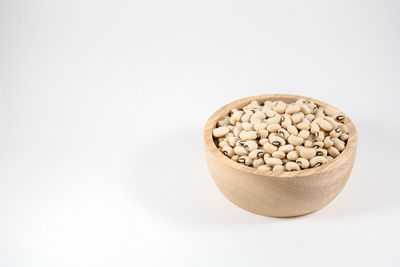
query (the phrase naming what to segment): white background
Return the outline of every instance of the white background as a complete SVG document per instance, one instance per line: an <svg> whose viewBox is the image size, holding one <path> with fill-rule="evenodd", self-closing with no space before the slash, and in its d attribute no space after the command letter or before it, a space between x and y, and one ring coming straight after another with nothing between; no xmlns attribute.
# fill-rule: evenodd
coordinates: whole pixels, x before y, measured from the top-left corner
<svg viewBox="0 0 400 267"><path fill-rule="evenodd" d="M398 1L70 1L3 1L0 6L0 266L399 266L400 218L399 116L400 22ZM222 196L209 175L204 156L202 131L207 118L219 107L236 99L262 93L289 93L310 96L340 107L355 122L359 136L358 152L352 175L344 190L330 205L310 215L289 219L277 219L255 215L236 207Z"/></svg>

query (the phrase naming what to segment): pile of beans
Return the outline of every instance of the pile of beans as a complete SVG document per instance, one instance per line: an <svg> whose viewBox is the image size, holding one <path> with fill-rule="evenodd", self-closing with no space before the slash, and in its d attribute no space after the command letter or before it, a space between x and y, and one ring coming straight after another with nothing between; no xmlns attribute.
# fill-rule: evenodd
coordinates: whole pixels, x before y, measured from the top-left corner
<svg viewBox="0 0 400 267"><path fill-rule="evenodd" d="M300 99L294 103L286 103L282 101L266 101L262 103L255 100L240 109L232 109L229 115L219 120L213 131L214 141L221 152L231 159L242 164L259 169L270 171L294 171L321 166L339 155L345 148L348 137L348 129L344 123L345 117L342 112L332 107L324 107L306 99Z"/></svg>

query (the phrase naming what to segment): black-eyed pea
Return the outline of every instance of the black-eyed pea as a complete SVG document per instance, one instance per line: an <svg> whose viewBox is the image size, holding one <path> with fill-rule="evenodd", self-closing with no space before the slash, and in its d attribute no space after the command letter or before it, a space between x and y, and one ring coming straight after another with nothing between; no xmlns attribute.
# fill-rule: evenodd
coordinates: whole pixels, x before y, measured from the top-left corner
<svg viewBox="0 0 400 267"><path fill-rule="evenodd" d="M325 157L321 156L317 156L311 159L310 160L310 166L313 168L320 166L326 163L327 161L327 159Z"/></svg>
<svg viewBox="0 0 400 267"><path fill-rule="evenodd" d="M278 132L278 131L281 127L281 125L277 123L272 123L274 124L270 124L267 126L267 130L270 132Z"/></svg>
<svg viewBox="0 0 400 267"><path fill-rule="evenodd" d="M296 136L298 135L298 131L297 127L293 125L289 125L288 127L287 125L287 131L292 135L296 135Z"/></svg>
<svg viewBox="0 0 400 267"><path fill-rule="evenodd" d="M267 124L262 122L257 122L259 123L255 123L253 126L253 127L256 131L260 131L266 129L267 125Z"/></svg>
<svg viewBox="0 0 400 267"><path fill-rule="evenodd" d="M332 126L333 128L337 128L338 127L340 123L337 122L334 118L327 116L325 116L324 119L328 121Z"/></svg>
<svg viewBox="0 0 400 267"><path fill-rule="evenodd" d="M297 171L301 170L300 166L296 163L294 162L287 162L285 165L285 169L288 171Z"/></svg>
<svg viewBox="0 0 400 267"><path fill-rule="evenodd" d="M321 156L326 157L328 153L326 149L322 148L318 148L317 150L316 148L316 156Z"/></svg>
<svg viewBox="0 0 400 267"><path fill-rule="evenodd" d="M270 134L269 141L272 145L273 145L277 147L282 146L286 144L286 141L282 138L279 136L271 136Z"/></svg>
<svg viewBox="0 0 400 267"><path fill-rule="evenodd" d="M264 165L266 164L262 165L261 165L257 167L258 170L269 171L273 170L272 169L269 165Z"/></svg>
<svg viewBox="0 0 400 267"><path fill-rule="evenodd" d="M278 151L283 151L281 152L287 153L294 150L294 146L290 144L286 144L288 145L284 145L278 148Z"/></svg>
<svg viewBox="0 0 400 267"><path fill-rule="evenodd" d="M292 125L291 116L287 114L283 114L281 118L281 125L283 128L287 128L290 125Z"/></svg>
<svg viewBox="0 0 400 267"><path fill-rule="evenodd" d="M310 114L312 111L312 109L307 105L303 103L303 104L300 105L300 111L304 113L306 115Z"/></svg>
<svg viewBox="0 0 400 267"><path fill-rule="evenodd" d="M339 137L342 133L342 129L339 127L337 127L331 131L329 135L334 138L335 138Z"/></svg>
<svg viewBox="0 0 400 267"><path fill-rule="evenodd" d="M231 157L231 160L236 161L237 163L239 156L240 155L235 155Z"/></svg>
<svg viewBox="0 0 400 267"><path fill-rule="evenodd" d="M324 111L326 115L333 117L336 115L341 113L340 110L337 109L331 106L327 106L329 107L326 107Z"/></svg>
<svg viewBox="0 0 400 267"><path fill-rule="evenodd" d="M264 144L269 142L267 138L261 138L258 142L262 147Z"/></svg>
<svg viewBox="0 0 400 267"><path fill-rule="evenodd" d="M305 140L304 143L304 147L309 148L311 148L313 144L313 142L309 140Z"/></svg>
<svg viewBox="0 0 400 267"><path fill-rule="evenodd" d="M272 158L268 158L266 159L264 158L265 163L270 166L282 165L282 163L283 163L281 159L277 158L274 158L270 157Z"/></svg>
<svg viewBox="0 0 400 267"><path fill-rule="evenodd" d="M299 105L295 104L288 104L286 108L285 113L290 114L294 114L299 112L300 110L301 109Z"/></svg>
<svg viewBox="0 0 400 267"><path fill-rule="evenodd" d="M309 138L307 137L311 134L310 133L308 130L301 130L298 134L297 136L302 138L304 139Z"/></svg>
<svg viewBox="0 0 400 267"><path fill-rule="evenodd" d="M219 127L223 126L227 126L229 123L229 116L225 116L223 119L219 120L217 124Z"/></svg>
<svg viewBox="0 0 400 267"><path fill-rule="evenodd" d="M230 144L226 141L224 140L218 143L218 147L221 148L228 146L230 146Z"/></svg>
<svg viewBox="0 0 400 267"><path fill-rule="evenodd" d="M312 121L314 122L311 122L310 127L310 131L312 134L316 134L315 133L320 131L320 128L318 124L316 123L318 122Z"/></svg>
<svg viewBox="0 0 400 267"><path fill-rule="evenodd" d="M310 114L308 114L304 117L311 122L315 119L315 114L314 116L311 112Z"/></svg>
<svg viewBox="0 0 400 267"><path fill-rule="evenodd" d="M249 110L248 110L242 115L241 120L243 122L248 122L250 121L250 117L253 115L253 111Z"/></svg>
<svg viewBox="0 0 400 267"><path fill-rule="evenodd" d="M239 135L242 130L240 128L242 127L238 127L236 126L233 130L233 134L237 137L239 137Z"/></svg>
<svg viewBox="0 0 400 267"><path fill-rule="evenodd" d="M345 141L348 139L348 134L342 133L339 138L340 140Z"/></svg>
<svg viewBox="0 0 400 267"><path fill-rule="evenodd" d="M347 134L349 132L348 127L344 124L340 123L342 124L339 124L339 126L342 130L342 132Z"/></svg>
<svg viewBox="0 0 400 267"><path fill-rule="evenodd" d="M281 120L281 115L279 114L275 114L274 116L267 119L266 122L268 125L273 124L279 124Z"/></svg>
<svg viewBox="0 0 400 267"><path fill-rule="evenodd" d="M338 138L332 138L332 140L334 144L333 146L339 151L340 151L340 152L344 150L345 146L345 143L341 140Z"/></svg>
<svg viewBox="0 0 400 267"><path fill-rule="evenodd" d="M314 148L305 148L300 151L299 150L300 154L301 157L306 159L309 160L314 157L315 157L317 150Z"/></svg>
<svg viewBox="0 0 400 267"><path fill-rule="evenodd" d="M324 146L325 148L329 148L333 146L333 142L330 136L326 136L328 137L325 137L324 142Z"/></svg>
<svg viewBox="0 0 400 267"><path fill-rule="evenodd" d="M252 151L251 151L248 156L252 159L260 158L264 158L263 157L265 153L265 151L261 149L256 149Z"/></svg>
<svg viewBox="0 0 400 267"><path fill-rule="evenodd" d="M240 140L240 139L236 142L235 146L244 146L245 141L244 140Z"/></svg>
<svg viewBox="0 0 400 267"><path fill-rule="evenodd" d="M259 131L259 133L260 136L259 137L260 139L267 138L269 134L270 133L266 130L263 130Z"/></svg>
<svg viewBox="0 0 400 267"><path fill-rule="evenodd" d="M241 131L239 135L240 139L245 140L253 140L257 139L257 132L255 131L248 131L242 130L244 131Z"/></svg>
<svg viewBox="0 0 400 267"><path fill-rule="evenodd" d="M217 138L222 137L229 133L230 130L229 129L227 126L221 126L223 127L214 128L213 131L213 136Z"/></svg>
<svg viewBox="0 0 400 267"><path fill-rule="evenodd" d="M248 142L247 140L244 144L244 147L250 152L258 148L258 143L256 141L250 140Z"/></svg>
<svg viewBox="0 0 400 267"><path fill-rule="evenodd" d="M275 165L272 169L272 171L285 171L285 167L282 165Z"/></svg>
<svg viewBox="0 0 400 267"><path fill-rule="evenodd" d="M287 105L282 101L276 101L273 106L273 110L277 112L277 113L281 113L281 114L285 112L286 108Z"/></svg>
<svg viewBox="0 0 400 267"><path fill-rule="evenodd" d="M328 162L334 159L333 157L328 155L326 158Z"/></svg>
<svg viewBox="0 0 400 267"><path fill-rule="evenodd" d="M300 130L309 130L310 128L310 123L308 121L304 120L303 121L297 124L296 127Z"/></svg>
<svg viewBox="0 0 400 267"><path fill-rule="evenodd" d="M290 134L289 133L286 129L282 128L278 130L278 132L279 136L286 140L287 140Z"/></svg>
<svg viewBox="0 0 400 267"><path fill-rule="evenodd" d="M287 153L286 158L289 160L293 161L297 160L299 156L299 152L297 151L291 151Z"/></svg>
<svg viewBox="0 0 400 267"><path fill-rule="evenodd" d="M314 135L316 141L318 142L322 142L324 140L325 136L324 132L322 131L318 131L320 132L316 132Z"/></svg>
<svg viewBox="0 0 400 267"><path fill-rule="evenodd" d="M248 155L248 150L243 146L235 146L234 149L235 154L239 155L240 156Z"/></svg>
<svg viewBox="0 0 400 267"><path fill-rule="evenodd" d="M331 146L328 150L328 154L334 158L338 156L340 154L339 150L332 146L332 148Z"/></svg>
<svg viewBox="0 0 400 267"><path fill-rule="evenodd" d="M223 155L224 153L227 156L231 158L231 157L235 155L235 153L232 147L228 146L226 146L222 148Z"/></svg>
<svg viewBox="0 0 400 267"><path fill-rule="evenodd" d="M240 139L238 137L234 136L233 137L229 137L228 140L229 145L232 147L234 147L236 144Z"/></svg>
<svg viewBox="0 0 400 267"><path fill-rule="evenodd" d="M268 159L272 157L271 154L267 153L266 152L263 156L264 163L267 159Z"/></svg>
<svg viewBox="0 0 400 267"><path fill-rule="evenodd" d="M253 124L252 124L248 122L243 122L241 125L243 129L244 130L249 131L253 131L254 129Z"/></svg>
<svg viewBox="0 0 400 267"><path fill-rule="evenodd" d="M331 131L333 127L332 126L328 121L323 118L321 118L317 120L317 122L320 128L324 130L325 131Z"/></svg>
<svg viewBox="0 0 400 267"><path fill-rule="evenodd" d="M276 151L272 153L272 157L275 158L281 159L281 160L285 158L286 156L285 152L281 151Z"/></svg>
<svg viewBox="0 0 400 267"><path fill-rule="evenodd" d="M313 110L313 114L318 118L319 117L324 117L324 110L321 108L315 108L317 109Z"/></svg>
<svg viewBox="0 0 400 267"><path fill-rule="evenodd" d="M268 110L263 110L263 111L265 114L267 118L271 118L275 116L277 113L276 111L275 113L275 111L271 109L266 109Z"/></svg>
<svg viewBox="0 0 400 267"><path fill-rule="evenodd" d="M232 114L230 118L230 122L232 125L241 120L241 116L242 117L244 112L242 111L236 111L233 113Z"/></svg>
<svg viewBox="0 0 400 267"><path fill-rule="evenodd" d="M322 142L314 142L312 148L318 149L319 148L323 148L324 147L324 143Z"/></svg>
<svg viewBox="0 0 400 267"><path fill-rule="evenodd" d="M248 166L252 165L253 160L251 159L249 158L251 157L245 156L240 156L238 159L238 163L242 163Z"/></svg>
<svg viewBox="0 0 400 267"><path fill-rule="evenodd" d="M298 146L294 146L295 151L299 151L298 152L305 148L303 145L296 145Z"/></svg>
<svg viewBox="0 0 400 267"><path fill-rule="evenodd" d="M302 144L304 139L300 137L294 135L290 135L288 138L288 143L293 145L296 146L300 145Z"/></svg>
<svg viewBox="0 0 400 267"><path fill-rule="evenodd" d="M296 162L302 170L303 169L307 169L310 165L309 161L307 159L303 158L298 158L296 161Z"/></svg>
<svg viewBox="0 0 400 267"><path fill-rule="evenodd" d="M269 142L268 142L264 144L263 147L265 151L271 154L279 149L274 145Z"/></svg>
<svg viewBox="0 0 400 267"><path fill-rule="evenodd" d="M252 163L253 167L257 168L258 167L262 165L264 165L264 160L261 158L256 158L258 159L254 159Z"/></svg>
<svg viewBox="0 0 400 267"><path fill-rule="evenodd" d="M297 124L302 121L303 117L304 119L304 114L301 112L297 112L299 113L296 113L291 116L292 124Z"/></svg>

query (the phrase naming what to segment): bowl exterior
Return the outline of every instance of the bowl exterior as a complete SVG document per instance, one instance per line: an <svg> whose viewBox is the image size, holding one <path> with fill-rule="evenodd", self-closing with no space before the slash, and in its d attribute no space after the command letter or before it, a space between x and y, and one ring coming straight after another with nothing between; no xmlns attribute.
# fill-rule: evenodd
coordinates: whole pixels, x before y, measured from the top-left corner
<svg viewBox="0 0 400 267"><path fill-rule="evenodd" d="M229 166L225 164L211 151L206 151L206 158L209 169L214 181L221 192L233 203L242 208L257 214L274 217L292 217L307 214L319 210L333 200L344 187L351 173L355 157L355 149L350 158L346 161L341 161L333 167L316 173L304 176L280 177L252 174Z"/></svg>

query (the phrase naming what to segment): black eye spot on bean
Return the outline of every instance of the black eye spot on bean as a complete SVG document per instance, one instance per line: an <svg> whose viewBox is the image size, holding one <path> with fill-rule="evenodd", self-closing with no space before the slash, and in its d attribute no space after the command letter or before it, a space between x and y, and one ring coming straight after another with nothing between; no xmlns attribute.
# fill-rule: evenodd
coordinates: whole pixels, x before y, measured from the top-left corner
<svg viewBox="0 0 400 267"><path fill-rule="evenodd" d="M285 136L284 132L282 131L280 131L279 134L283 139Z"/></svg>
<svg viewBox="0 0 400 267"><path fill-rule="evenodd" d="M246 141L241 140L243 141L239 141L239 144L243 146L245 142Z"/></svg>
<svg viewBox="0 0 400 267"><path fill-rule="evenodd" d="M321 156L325 154L321 151L319 151L315 154L318 156Z"/></svg>
<svg viewBox="0 0 400 267"><path fill-rule="evenodd" d="M339 133L343 130L342 129L338 127L338 128L335 129L336 134L337 133Z"/></svg>
<svg viewBox="0 0 400 267"><path fill-rule="evenodd" d="M239 158L238 161L240 163L245 163L245 159L243 158Z"/></svg>
<svg viewBox="0 0 400 267"><path fill-rule="evenodd" d="M317 107L314 107L312 111L313 114L315 114L317 109Z"/></svg>
<svg viewBox="0 0 400 267"><path fill-rule="evenodd" d="M263 156L264 154L264 152L261 152L261 151L257 153L257 158L259 158Z"/></svg>
<svg viewBox="0 0 400 267"><path fill-rule="evenodd" d="M319 148L319 145L315 145L311 148Z"/></svg>
<svg viewBox="0 0 400 267"><path fill-rule="evenodd" d="M316 138L319 136L319 132L317 132L314 134Z"/></svg>
<svg viewBox="0 0 400 267"><path fill-rule="evenodd" d="M275 146L279 146L280 144L280 142L279 141L275 141L271 143Z"/></svg>
<svg viewBox="0 0 400 267"><path fill-rule="evenodd" d="M321 164L323 163L320 162L316 163L313 167L313 168L323 165Z"/></svg>
<svg viewBox="0 0 400 267"><path fill-rule="evenodd" d="M223 154L227 156L228 156L228 152L227 151L223 151Z"/></svg>
<svg viewBox="0 0 400 267"><path fill-rule="evenodd" d="M297 164L301 167L302 167L302 163L300 161L296 161Z"/></svg>
<svg viewBox="0 0 400 267"><path fill-rule="evenodd" d="M342 115L340 115L335 118L340 121L341 121L345 119L346 118Z"/></svg>

